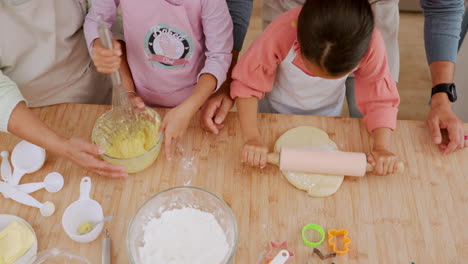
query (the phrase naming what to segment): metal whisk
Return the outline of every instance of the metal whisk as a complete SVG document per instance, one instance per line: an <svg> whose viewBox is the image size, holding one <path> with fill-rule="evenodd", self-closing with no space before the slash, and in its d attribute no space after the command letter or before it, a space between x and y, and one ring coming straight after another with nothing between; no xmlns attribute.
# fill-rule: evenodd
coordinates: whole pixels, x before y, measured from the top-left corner
<svg viewBox="0 0 468 264"><path fill-rule="evenodd" d="M116 117L123 118L125 123L131 122L135 120L135 115L133 107L127 95L125 88L123 87L121 78L120 71L117 71L110 74L112 82L113 87L112 100L112 107L113 111L116 111ZM103 24L99 24L99 32L101 44L108 49L113 49L112 41L108 27Z"/></svg>

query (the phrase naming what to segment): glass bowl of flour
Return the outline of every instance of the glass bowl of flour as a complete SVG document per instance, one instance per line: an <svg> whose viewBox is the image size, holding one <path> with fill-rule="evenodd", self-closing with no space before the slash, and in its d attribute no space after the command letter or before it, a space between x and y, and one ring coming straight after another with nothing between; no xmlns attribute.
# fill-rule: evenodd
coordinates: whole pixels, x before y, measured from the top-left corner
<svg viewBox="0 0 468 264"><path fill-rule="evenodd" d="M217 196L205 190L193 187L177 187L158 193L147 200L137 212L129 224L126 241L128 256L132 264L226 264L231 263L237 249L238 235L238 229L235 216L227 204Z"/></svg>

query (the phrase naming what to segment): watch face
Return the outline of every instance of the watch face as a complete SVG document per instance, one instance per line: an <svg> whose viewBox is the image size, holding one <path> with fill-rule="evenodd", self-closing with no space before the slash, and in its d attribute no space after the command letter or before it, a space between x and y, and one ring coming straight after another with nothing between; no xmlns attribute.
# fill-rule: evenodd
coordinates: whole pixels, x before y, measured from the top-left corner
<svg viewBox="0 0 468 264"><path fill-rule="evenodd" d="M452 98L451 99L452 102L455 102L457 99L457 94L455 84L451 84L453 85L450 85L450 94Z"/></svg>

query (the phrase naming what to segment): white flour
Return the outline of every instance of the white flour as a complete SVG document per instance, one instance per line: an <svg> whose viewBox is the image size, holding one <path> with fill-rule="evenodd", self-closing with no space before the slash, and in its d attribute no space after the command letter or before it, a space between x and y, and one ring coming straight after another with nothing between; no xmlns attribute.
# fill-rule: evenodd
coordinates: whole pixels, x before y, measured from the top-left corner
<svg viewBox="0 0 468 264"><path fill-rule="evenodd" d="M184 208L164 212L160 218L154 219L147 223L144 229L144 246L140 248L140 253L142 264L220 264L228 253L229 249L225 233L213 215L196 209L188 208Z"/></svg>

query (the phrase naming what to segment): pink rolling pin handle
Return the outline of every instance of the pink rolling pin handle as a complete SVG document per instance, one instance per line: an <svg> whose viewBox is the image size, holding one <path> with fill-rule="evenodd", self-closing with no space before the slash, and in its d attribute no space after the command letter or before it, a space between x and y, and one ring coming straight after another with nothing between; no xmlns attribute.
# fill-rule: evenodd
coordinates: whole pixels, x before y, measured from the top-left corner
<svg viewBox="0 0 468 264"><path fill-rule="evenodd" d="M267 162L270 164L274 165L279 166L280 162L280 154L278 153L272 152L274 153L269 153L267 156Z"/></svg>

